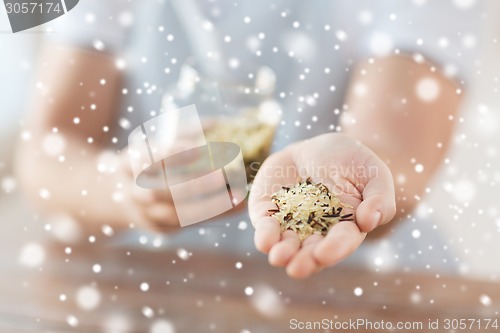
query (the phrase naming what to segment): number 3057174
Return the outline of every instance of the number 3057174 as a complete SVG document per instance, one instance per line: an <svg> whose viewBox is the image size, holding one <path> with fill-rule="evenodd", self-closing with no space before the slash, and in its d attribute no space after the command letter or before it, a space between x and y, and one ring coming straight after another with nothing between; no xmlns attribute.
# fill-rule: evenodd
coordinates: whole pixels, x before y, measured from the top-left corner
<svg viewBox="0 0 500 333"><path fill-rule="evenodd" d="M23 13L26 14L30 13L31 14L42 14L55 13L59 13L64 10L61 7L60 2L5 2L5 7L8 14L14 13L17 14Z"/></svg>

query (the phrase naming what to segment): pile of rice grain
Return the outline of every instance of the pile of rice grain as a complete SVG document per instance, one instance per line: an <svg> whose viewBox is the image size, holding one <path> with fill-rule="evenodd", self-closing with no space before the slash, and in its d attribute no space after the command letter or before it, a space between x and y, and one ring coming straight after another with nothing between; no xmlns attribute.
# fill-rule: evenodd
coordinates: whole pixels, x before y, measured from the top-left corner
<svg viewBox="0 0 500 333"><path fill-rule="evenodd" d="M343 208L352 208L352 206L341 202L339 198L330 192L327 186L321 183L314 184L309 177L305 182L300 182L292 187L282 187L282 189L272 195L272 201L276 204L277 209L268 210L271 214L280 224L282 233L287 230L291 230L297 233L301 242L309 236L313 234L319 234L326 235L331 227L339 222L348 221L353 221L353 214L346 214L342 215Z"/></svg>
<svg viewBox="0 0 500 333"><path fill-rule="evenodd" d="M274 135L275 127L261 121L257 118L256 111L250 110L240 115L229 118L220 118L214 124L206 129L205 133L207 141L213 141L232 142L241 147L242 155L244 160L247 176L249 182L253 180L258 169L264 160L269 156L270 150Z"/></svg>

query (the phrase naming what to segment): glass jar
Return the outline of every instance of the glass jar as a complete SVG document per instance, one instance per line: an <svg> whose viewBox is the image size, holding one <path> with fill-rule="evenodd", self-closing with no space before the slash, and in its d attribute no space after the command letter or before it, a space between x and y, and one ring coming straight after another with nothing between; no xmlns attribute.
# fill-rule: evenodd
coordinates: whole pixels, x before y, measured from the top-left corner
<svg viewBox="0 0 500 333"><path fill-rule="evenodd" d="M192 128L196 128L199 121L203 130L204 139L208 142L231 142L239 146L243 156L248 182L252 181L261 164L269 154L276 129L281 119L281 109L274 97L276 80L275 73L268 67L233 59L226 62L208 58L202 62L195 59L188 60L181 68L180 75L177 83L166 91L163 99L162 108L168 122L161 125L171 142L178 142L185 141L185 136L191 135L191 140L202 141L191 134L185 134ZM193 113L183 114L177 110L190 105L195 105L199 119L193 119ZM164 136L161 140L166 141ZM179 128L183 129L181 134Z"/></svg>

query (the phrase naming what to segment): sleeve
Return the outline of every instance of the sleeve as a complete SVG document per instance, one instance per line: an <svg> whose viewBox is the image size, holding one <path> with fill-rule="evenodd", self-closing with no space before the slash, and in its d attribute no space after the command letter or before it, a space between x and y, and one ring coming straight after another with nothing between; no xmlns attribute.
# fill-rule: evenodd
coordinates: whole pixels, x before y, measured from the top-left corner
<svg viewBox="0 0 500 333"><path fill-rule="evenodd" d="M379 56L397 52L413 55L417 60L424 59L436 65L449 77L454 77L458 79L467 79L471 77L480 65L480 50L485 42L486 37L484 32L488 21L485 12L487 10L485 1L463 0L437 1L415 0L411 1L387 1L382 5L372 5L370 10L361 11L358 17L359 23L365 31L359 44L360 54L372 56Z"/></svg>
<svg viewBox="0 0 500 333"><path fill-rule="evenodd" d="M129 31L134 22L134 11L135 3L127 0L81 0L75 8L56 20L46 23L49 29L48 40L62 43L75 45L86 48L112 52L120 49L125 46L128 36Z"/></svg>

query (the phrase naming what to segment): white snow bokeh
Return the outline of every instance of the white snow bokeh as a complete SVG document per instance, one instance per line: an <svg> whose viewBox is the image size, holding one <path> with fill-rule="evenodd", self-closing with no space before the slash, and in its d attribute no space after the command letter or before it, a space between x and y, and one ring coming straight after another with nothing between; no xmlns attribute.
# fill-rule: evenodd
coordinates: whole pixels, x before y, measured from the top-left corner
<svg viewBox="0 0 500 333"><path fill-rule="evenodd" d="M128 316L123 315L119 314L115 314L106 318L103 324L104 330L105 333L122 333L131 331L132 329L131 327L132 325Z"/></svg>
<svg viewBox="0 0 500 333"><path fill-rule="evenodd" d="M362 10L358 15L358 19L361 25L368 25L372 22L373 18L373 14L371 12L367 10Z"/></svg>
<svg viewBox="0 0 500 333"><path fill-rule="evenodd" d="M93 310L98 307L101 301L101 295L99 291L95 287L91 286L84 286L77 290L76 297L76 301L78 306L83 310L88 311Z"/></svg>
<svg viewBox="0 0 500 333"><path fill-rule="evenodd" d="M492 304L492 300L491 299L488 295L484 294L483 293L480 297L480 303L485 306L490 306Z"/></svg>
<svg viewBox="0 0 500 333"><path fill-rule="evenodd" d="M457 202L464 204L465 203L470 203L476 196L476 187L475 183L467 179L460 179L450 186L452 187L448 187L449 191Z"/></svg>
<svg viewBox="0 0 500 333"><path fill-rule="evenodd" d="M425 102L431 102L435 100L439 95L440 91L440 87L438 83L435 79L426 77L422 79L417 82L416 91L417 97L421 100Z"/></svg>
<svg viewBox="0 0 500 333"><path fill-rule="evenodd" d="M1 181L1 187L4 193L9 194L16 190L17 186L17 182L15 178L11 176L5 176Z"/></svg>
<svg viewBox="0 0 500 333"><path fill-rule="evenodd" d="M485 104L481 104L477 107L477 111L474 118L475 132L479 135L485 138L494 138L498 133L500 119L499 110L499 106L497 106L496 110L491 110L491 108Z"/></svg>
<svg viewBox="0 0 500 333"><path fill-rule="evenodd" d="M175 327L170 321L163 319L155 321L152 325L151 325L149 333L175 333Z"/></svg>
<svg viewBox="0 0 500 333"><path fill-rule="evenodd" d="M247 286L249 287L246 287L244 291L245 295L250 296L252 296L254 292L254 291L253 287Z"/></svg>
<svg viewBox="0 0 500 333"><path fill-rule="evenodd" d="M146 282L144 282L140 284L140 290L144 292L147 292L149 289L149 284Z"/></svg>
<svg viewBox="0 0 500 333"><path fill-rule="evenodd" d="M77 327L79 325L79 321L78 318L73 315L69 315L66 317L66 321L69 326L73 327Z"/></svg>
<svg viewBox="0 0 500 333"><path fill-rule="evenodd" d="M146 306L142 308L142 314L147 318L153 318L154 316L154 311L151 307L147 306Z"/></svg>
<svg viewBox="0 0 500 333"><path fill-rule="evenodd" d="M394 44L393 46L393 41L390 35L386 33L380 32L374 32L369 42L370 49L374 55L382 57L382 56L386 56L390 54L393 50Z"/></svg>
<svg viewBox="0 0 500 333"><path fill-rule="evenodd" d="M27 243L22 249L19 256L19 262L23 265L27 267L35 268L40 266L44 262L46 255L45 250L40 244L36 243Z"/></svg>
<svg viewBox="0 0 500 333"><path fill-rule="evenodd" d="M307 34L299 31L293 31L284 36L283 41L285 49L290 54L295 56L300 59L307 60L313 59L317 51L316 49L317 47L316 45Z"/></svg>
<svg viewBox="0 0 500 333"><path fill-rule="evenodd" d="M45 153L50 156L57 156L64 152L66 145L65 141L63 136L57 133L50 133L45 136L42 142L42 146L44 153Z"/></svg>
<svg viewBox="0 0 500 333"><path fill-rule="evenodd" d="M262 315L268 317L277 317L281 315L284 310L284 306L279 296L277 291L273 288L267 285L259 285L254 288L252 295L250 293L250 299L251 303L256 310Z"/></svg>
<svg viewBox="0 0 500 333"><path fill-rule="evenodd" d="M183 248L179 248L177 251L177 254L179 258L185 261L189 259L190 255L190 254L187 250Z"/></svg>
<svg viewBox="0 0 500 333"><path fill-rule="evenodd" d="M453 0L453 3L460 9L465 10L470 8L474 5L476 1L474 0Z"/></svg>
<svg viewBox="0 0 500 333"><path fill-rule="evenodd" d="M67 215L58 215L48 219L48 225L50 225L50 230L54 238L61 242L66 243L75 243L81 239L81 228L77 221L73 218Z"/></svg>

